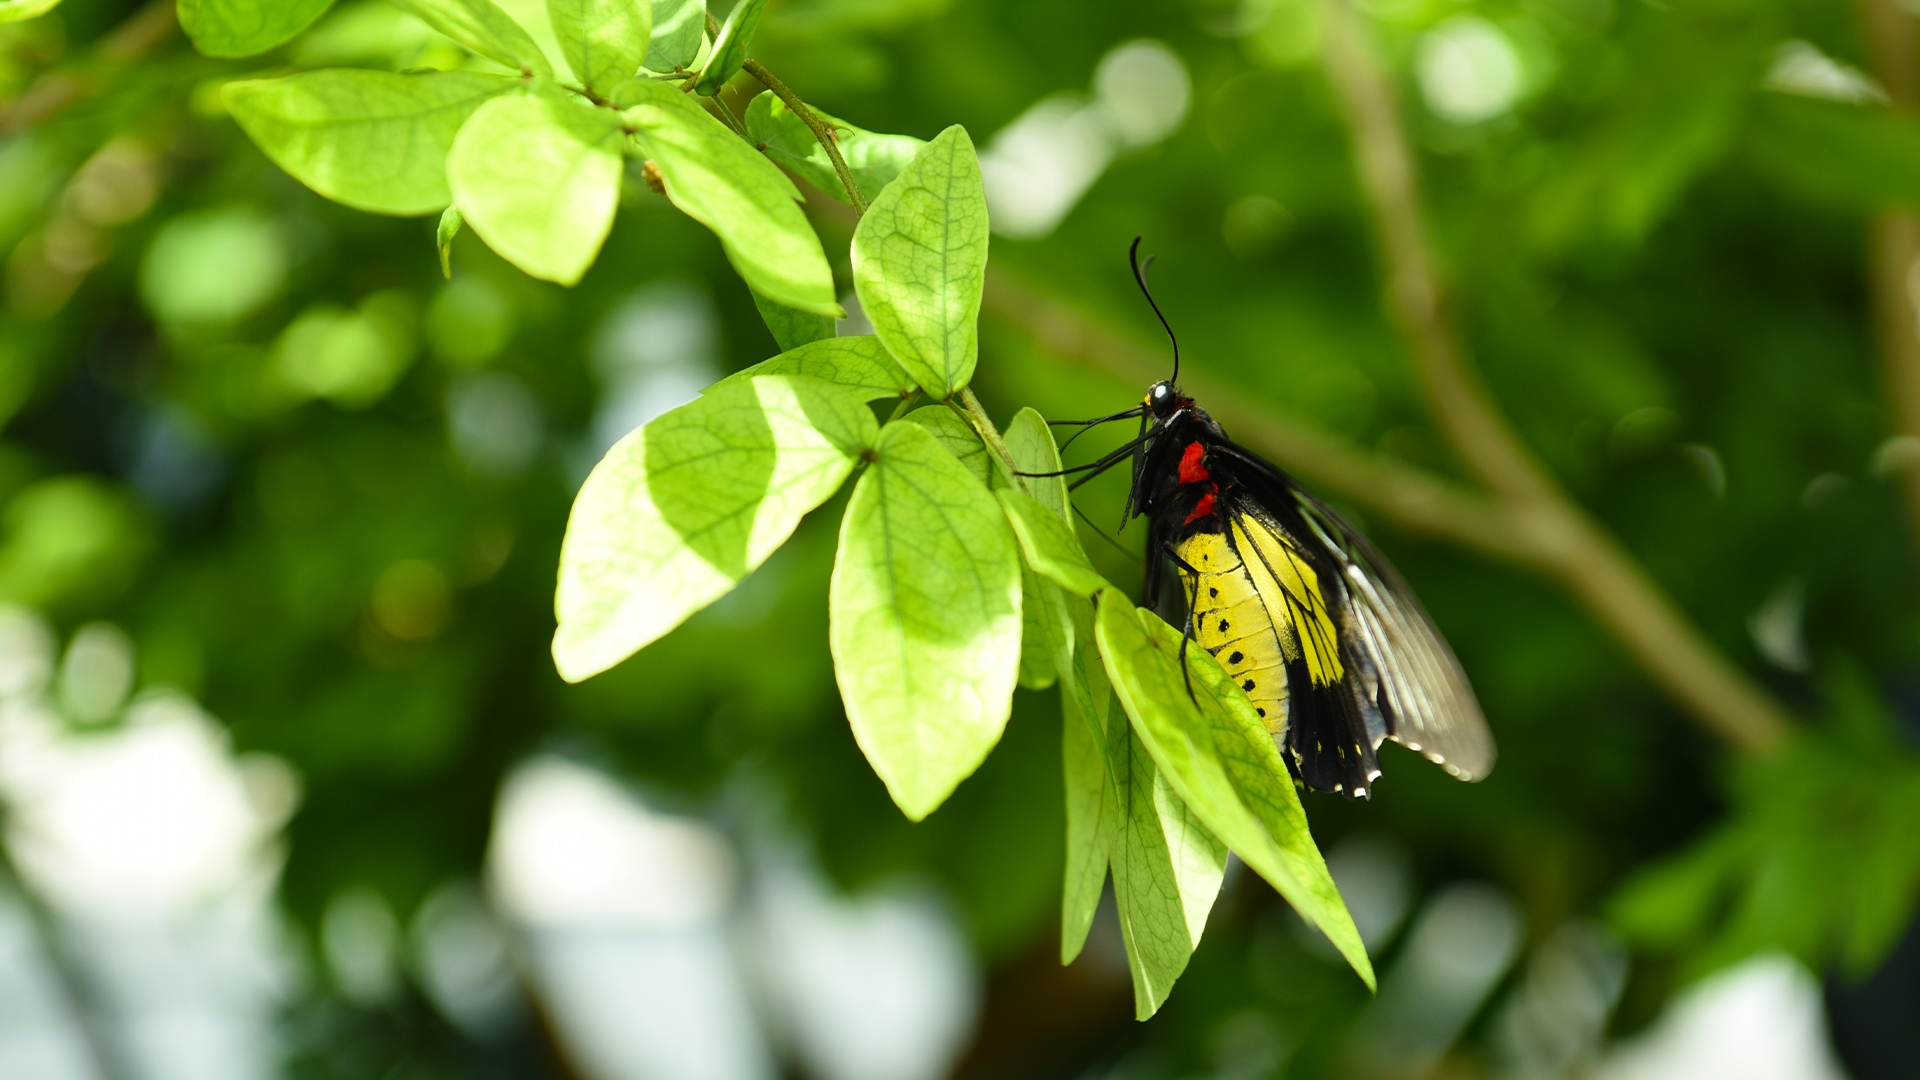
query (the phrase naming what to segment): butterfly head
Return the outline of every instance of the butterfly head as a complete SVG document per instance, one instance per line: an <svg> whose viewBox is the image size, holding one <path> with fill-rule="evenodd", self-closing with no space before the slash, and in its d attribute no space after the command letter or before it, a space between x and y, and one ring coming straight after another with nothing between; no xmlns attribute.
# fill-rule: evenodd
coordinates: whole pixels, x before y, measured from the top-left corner
<svg viewBox="0 0 1920 1080"><path fill-rule="evenodd" d="M1149 389L1143 402L1146 409L1156 420L1164 422L1183 407L1192 402L1170 379L1154 383Z"/></svg>

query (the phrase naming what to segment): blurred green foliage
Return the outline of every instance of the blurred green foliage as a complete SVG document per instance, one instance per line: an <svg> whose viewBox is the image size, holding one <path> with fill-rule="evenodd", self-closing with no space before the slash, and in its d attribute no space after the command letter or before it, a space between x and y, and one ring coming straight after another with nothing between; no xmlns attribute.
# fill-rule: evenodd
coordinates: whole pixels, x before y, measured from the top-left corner
<svg viewBox="0 0 1920 1080"><path fill-rule="evenodd" d="M164 37L134 60L102 50L139 8L121 0L68 0L49 16L0 25L0 414L0 596L42 606L66 627L110 618L138 640L142 684L183 684L232 725L238 746L286 755L309 785L291 829L285 903L308 928L338 889L367 882L408 912L437 882L477 872L499 775L531 749L557 746L601 761L671 797L704 806L743 770L770 777L837 881L850 888L921 870L950 888L1002 1002L1055 985L1062 830L1060 724L1053 696L1020 691L1001 749L923 824L906 823L855 748L835 691L826 633L827 573L844 496L828 504L736 592L603 677L568 688L550 662L553 574L564 517L624 378L604 344L639 288L666 285L709 305L718 328L707 355L679 358L705 382L779 350L715 237L631 174L600 258L570 290L525 277L462 231L442 279L432 219L381 218L327 202L268 162L223 110L222 84L300 66L453 67L459 53L381 3L341 3L275 54L221 62ZM1573 916L1610 911L1642 952L1619 1024L1642 1023L1680 977L1768 945L1864 972L1911 916L1920 632L1914 545L1896 483L1914 458L1897 442L1874 362L1863 236L1873 213L1920 202L1920 125L1875 103L1851 8L1800 1L1376 0L1364 9L1397 83L1470 354L1526 442L1726 653L1808 719L1777 760L1730 763L1552 583L1441 544L1372 528L1461 654L1502 745L1500 769L1472 788L1391 750L1372 802L1307 801L1318 838L1387 832L1411 847L1422 885L1482 877L1511 890L1533 941ZM1125 270L1125 242L1141 233L1161 256L1155 283L1194 374L1274 413L1403 463L1456 475L1380 297L1345 126L1320 68L1318 9L1299 0L1110 3L785 0L768 5L753 55L823 108L868 130L929 138L957 122L981 143L1046 94L1081 91L1108 48L1143 35L1171 44L1194 80L1190 118L1165 144L1121 156L1050 237L992 243L994 273L1069 302L1100 327L1145 342L1158 332ZM1237 875L1166 1012L1128 1033L1124 994L1089 976L1055 998L1092 1002L1041 1031L989 1017L973 1059L1053 1075L1134 1053L1172 1074L1224 1067L1233 1017L1258 1013L1290 1039L1289 1076L1332 1075L1364 989L1301 941L1277 897ZM1057 359L1030 328L991 314L982 322L978 387L995 415L1095 416L1135 402L1141 387ZM1467 17L1493 28L1512 53L1511 100L1477 120L1446 93L1439 50ZM427 1024L396 1034L371 1021L356 1029L375 1058L435 1058L456 1036ZM1117 521L1124 479L1107 476L1075 496L1098 524ZM816 193L809 206L829 252L846 252L851 221ZM1139 564L1090 541L1100 572L1133 587ZM50 78L80 87L45 110Z"/></svg>

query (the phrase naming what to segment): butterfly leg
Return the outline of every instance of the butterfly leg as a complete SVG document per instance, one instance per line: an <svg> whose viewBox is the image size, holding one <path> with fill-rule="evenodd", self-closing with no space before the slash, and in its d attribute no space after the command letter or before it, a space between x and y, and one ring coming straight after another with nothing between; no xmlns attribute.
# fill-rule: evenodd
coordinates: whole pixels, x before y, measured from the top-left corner
<svg viewBox="0 0 1920 1080"><path fill-rule="evenodd" d="M1177 553L1170 542L1162 545L1166 556L1185 573L1189 594L1188 610L1184 624L1180 660L1183 680L1190 699L1197 705L1197 699L1191 683L1191 676L1187 660L1187 645L1195 639L1195 609L1197 605L1199 571L1188 563Z"/></svg>

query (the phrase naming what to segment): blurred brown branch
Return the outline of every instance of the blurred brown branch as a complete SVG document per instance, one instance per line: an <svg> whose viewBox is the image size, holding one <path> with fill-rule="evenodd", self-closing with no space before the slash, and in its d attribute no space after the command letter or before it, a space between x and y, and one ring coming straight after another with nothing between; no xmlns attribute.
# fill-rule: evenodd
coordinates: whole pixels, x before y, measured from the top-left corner
<svg viewBox="0 0 1920 1080"><path fill-rule="evenodd" d="M166 40L178 26L174 0L153 0L100 39L87 60L43 73L15 99L0 106L0 137L29 129L76 102L99 91L104 81L102 69L115 69L146 55Z"/></svg>
<svg viewBox="0 0 1920 1080"><path fill-rule="evenodd" d="M1352 131L1356 163L1373 218L1385 274L1387 303L1409 345L1437 423L1466 466L1513 515L1537 550L1538 562L1588 607L1672 697L1715 734L1742 750L1759 751L1774 745L1791 725L1784 711L1698 632L1628 554L1555 484L1514 432L1467 366L1448 318L1445 293L1428 248L1412 158L1386 73L1372 56L1358 20L1345 0L1327 0L1326 67Z"/></svg>
<svg viewBox="0 0 1920 1080"><path fill-rule="evenodd" d="M1604 625L1661 687L1708 730L1739 749L1760 752L1776 744L1792 724L1783 709L1703 637L1628 553L1562 491L1517 436L1469 369L1448 318L1444 290L1427 246L1412 162L1387 78L1368 53L1360 28L1342 0L1328 0L1327 59L1329 74L1352 127L1356 160L1373 218L1385 274L1388 307L1408 342L1437 424L1455 451L1486 491L1477 492L1409 466L1375 457L1226 394L1200 393L1226 425L1293 473L1356 502L1409 531L1442 537L1489 555L1526 565L1558 581ZM1142 387L1162 375L1160 361L1095 329L1074 313L999 274L989 278L986 310L1024 326L1050 352L1101 367Z"/></svg>
<svg viewBox="0 0 1920 1080"><path fill-rule="evenodd" d="M1880 214L1870 227L1870 286L1894 435L1920 440L1920 298L1915 291L1920 285L1920 219L1911 210L1895 209ZM1874 74L1887 94L1891 109L1911 116L1920 110L1920 58L1916 58L1916 37L1913 16L1895 0L1857 0L1857 12ZM1920 457L1909 449L1897 458L1915 541L1920 544Z"/></svg>

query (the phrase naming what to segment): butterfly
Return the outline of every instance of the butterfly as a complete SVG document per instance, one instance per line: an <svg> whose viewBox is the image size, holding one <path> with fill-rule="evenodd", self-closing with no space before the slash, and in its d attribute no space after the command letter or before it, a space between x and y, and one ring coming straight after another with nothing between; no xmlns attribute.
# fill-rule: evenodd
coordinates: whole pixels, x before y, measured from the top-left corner
<svg viewBox="0 0 1920 1080"><path fill-rule="evenodd" d="M1367 798L1380 774L1377 749L1388 738L1420 753L1463 781L1477 781L1489 773L1497 753L1484 716L1459 662L1404 580L1367 538L1280 469L1233 439L1178 383L1179 353L1175 339L1173 376L1150 386L1140 406L1078 425L1140 417L1140 436L1082 470L1080 483L1131 457L1132 481L1123 522L1147 518L1146 599L1159 599L1168 569L1175 573L1184 602L1183 664L1188 641L1212 654L1253 702L1296 780L1314 790ZM1147 288L1136 237L1130 257L1137 281L1172 338L1172 331Z"/></svg>

